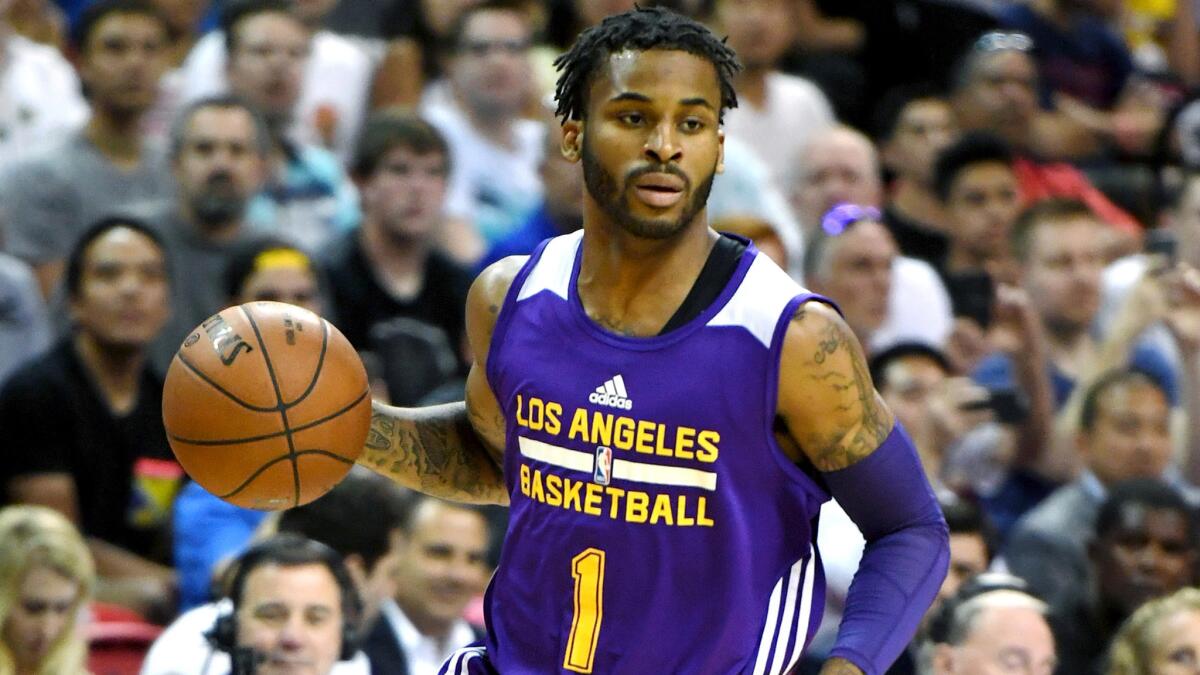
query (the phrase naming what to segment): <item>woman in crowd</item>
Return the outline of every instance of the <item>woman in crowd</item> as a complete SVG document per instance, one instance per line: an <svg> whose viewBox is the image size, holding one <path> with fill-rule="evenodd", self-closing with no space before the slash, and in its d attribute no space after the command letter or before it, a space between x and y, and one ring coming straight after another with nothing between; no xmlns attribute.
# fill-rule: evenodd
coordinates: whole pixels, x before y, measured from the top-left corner
<svg viewBox="0 0 1200 675"><path fill-rule="evenodd" d="M55 510L34 506L13 506L0 510L0 596L0 675L79 675L85 673L86 640L78 624L84 605L91 598L95 576L93 563L85 542L72 524Z"/></svg>
<svg viewBox="0 0 1200 675"><path fill-rule="evenodd" d="M1190 675L1200 669L1200 589L1184 588L1176 593L1147 603L1138 609L1122 627L1113 641L1110 652L1110 664L1106 675Z"/></svg>
<svg viewBox="0 0 1200 675"><path fill-rule="evenodd" d="M321 285L320 273L309 255L283 239L270 237L250 241L234 253L226 269L225 288L232 305L255 301L275 301L296 305L322 315L329 310Z"/></svg>

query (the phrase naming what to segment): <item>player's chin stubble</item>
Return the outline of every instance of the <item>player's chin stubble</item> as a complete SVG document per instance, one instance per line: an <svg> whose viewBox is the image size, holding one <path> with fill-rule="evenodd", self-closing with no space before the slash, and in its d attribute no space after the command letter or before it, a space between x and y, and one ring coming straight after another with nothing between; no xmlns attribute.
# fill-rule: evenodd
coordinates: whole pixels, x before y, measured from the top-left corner
<svg viewBox="0 0 1200 675"><path fill-rule="evenodd" d="M662 218L644 218L634 215L627 205L632 188L630 182L636 175L627 176L623 188L618 184L617 179L600 165L585 135L581 155L585 184L588 192L608 217L630 234L647 239L667 239L674 236L686 227L705 206L711 190L715 172L710 174L691 194L691 198L678 218L674 220ZM692 184L683 173L670 172L684 179L687 188Z"/></svg>

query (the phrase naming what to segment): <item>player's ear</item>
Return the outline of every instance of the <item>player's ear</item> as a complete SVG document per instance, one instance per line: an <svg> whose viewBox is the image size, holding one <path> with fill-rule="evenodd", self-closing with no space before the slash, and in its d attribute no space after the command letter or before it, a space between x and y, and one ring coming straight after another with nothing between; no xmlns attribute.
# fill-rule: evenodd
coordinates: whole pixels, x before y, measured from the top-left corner
<svg viewBox="0 0 1200 675"><path fill-rule="evenodd" d="M725 134L724 130L718 130L718 139L719 143L718 148L718 157L715 171L719 174L724 172L724 150Z"/></svg>
<svg viewBox="0 0 1200 675"><path fill-rule="evenodd" d="M582 145L584 129L584 123L580 120L567 120L562 125L562 134L561 151L564 158L571 162L575 162L579 161L582 155Z"/></svg>

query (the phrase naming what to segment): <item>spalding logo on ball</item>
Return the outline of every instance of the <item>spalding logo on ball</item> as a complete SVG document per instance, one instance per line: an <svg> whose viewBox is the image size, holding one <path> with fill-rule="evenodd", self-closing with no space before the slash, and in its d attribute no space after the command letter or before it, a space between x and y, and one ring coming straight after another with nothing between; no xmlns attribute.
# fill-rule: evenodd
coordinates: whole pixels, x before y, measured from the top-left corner
<svg viewBox="0 0 1200 675"><path fill-rule="evenodd" d="M164 387L163 416L170 446L186 472L209 492L235 505L262 510L277 510L306 504L327 492L347 474L361 453L370 424L371 406L366 372L355 350L334 326L308 310L278 302L254 302L227 309L206 320L187 337L169 367Z"/></svg>

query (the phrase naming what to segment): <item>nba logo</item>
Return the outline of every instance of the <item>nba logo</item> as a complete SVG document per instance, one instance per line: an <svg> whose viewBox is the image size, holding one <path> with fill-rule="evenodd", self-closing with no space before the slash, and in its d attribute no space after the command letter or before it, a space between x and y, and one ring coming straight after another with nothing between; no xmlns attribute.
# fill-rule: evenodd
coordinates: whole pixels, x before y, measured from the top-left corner
<svg viewBox="0 0 1200 675"><path fill-rule="evenodd" d="M609 485L611 480L612 474L613 453L610 447L598 446L595 453L595 457L593 479L595 483L602 485Z"/></svg>

